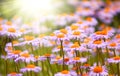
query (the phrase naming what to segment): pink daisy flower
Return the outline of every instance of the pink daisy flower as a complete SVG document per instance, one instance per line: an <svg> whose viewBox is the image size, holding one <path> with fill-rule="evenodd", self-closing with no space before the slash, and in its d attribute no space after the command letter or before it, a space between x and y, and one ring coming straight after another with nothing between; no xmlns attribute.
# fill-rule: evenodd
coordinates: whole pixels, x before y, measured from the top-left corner
<svg viewBox="0 0 120 76"><path fill-rule="evenodd" d="M74 57L72 60L73 64L77 63L75 62L79 62L83 63L87 62L87 58L84 58L80 57L82 58L78 57Z"/></svg>
<svg viewBox="0 0 120 76"><path fill-rule="evenodd" d="M28 71L39 72L42 70L41 68L32 64L27 65L25 68L20 69L21 73L22 71L23 73Z"/></svg>
<svg viewBox="0 0 120 76"><path fill-rule="evenodd" d="M59 72L53 76L77 76L77 73L73 71L64 70L60 72Z"/></svg>
<svg viewBox="0 0 120 76"><path fill-rule="evenodd" d="M35 62L34 57L31 53L31 55L27 52L23 52L19 55L21 56L17 58L16 57L15 62L18 62L20 60L27 63L31 63L29 62L31 61Z"/></svg>
<svg viewBox="0 0 120 76"><path fill-rule="evenodd" d="M14 59L19 57L21 52L21 50L15 50L13 51L9 53L8 52L8 57Z"/></svg>
<svg viewBox="0 0 120 76"><path fill-rule="evenodd" d="M91 67L90 68L89 76L101 76L99 75L104 76L108 76L108 73L105 67L103 66L97 66L95 65Z"/></svg>
<svg viewBox="0 0 120 76"><path fill-rule="evenodd" d="M117 57L114 57L107 59L108 63L120 63L120 56L115 56Z"/></svg>
<svg viewBox="0 0 120 76"><path fill-rule="evenodd" d="M10 38L15 38L21 36L21 33L18 31L16 31L18 30L13 27L9 27L11 28L7 28L6 31L6 35Z"/></svg>
<svg viewBox="0 0 120 76"><path fill-rule="evenodd" d="M11 73L6 76L23 76L23 74L14 72Z"/></svg>

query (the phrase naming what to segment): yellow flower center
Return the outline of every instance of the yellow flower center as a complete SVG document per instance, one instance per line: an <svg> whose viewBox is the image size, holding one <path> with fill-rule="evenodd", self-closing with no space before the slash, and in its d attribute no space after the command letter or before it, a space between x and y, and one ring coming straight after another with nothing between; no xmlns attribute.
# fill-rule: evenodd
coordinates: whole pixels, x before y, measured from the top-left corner
<svg viewBox="0 0 120 76"><path fill-rule="evenodd" d="M15 54L20 54L21 52L21 50L16 50L11 53Z"/></svg>
<svg viewBox="0 0 120 76"><path fill-rule="evenodd" d="M62 58L59 56L56 57L57 61L58 60Z"/></svg>
<svg viewBox="0 0 120 76"><path fill-rule="evenodd" d="M68 70L64 70L60 73L64 74L68 74L70 72Z"/></svg>
<svg viewBox="0 0 120 76"><path fill-rule="evenodd" d="M14 44L18 44L20 42L16 41L11 42Z"/></svg>
<svg viewBox="0 0 120 76"><path fill-rule="evenodd" d="M97 66L92 70L96 73L101 73L103 70L101 66Z"/></svg>
<svg viewBox="0 0 120 76"><path fill-rule="evenodd" d="M110 7L109 9L108 7L104 9L105 13L108 13L110 11Z"/></svg>
<svg viewBox="0 0 120 76"><path fill-rule="evenodd" d="M12 25L12 22L8 21L5 23L10 26Z"/></svg>
<svg viewBox="0 0 120 76"><path fill-rule="evenodd" d="M21 53L21 56L27 58L31 56L27 53L23 53L22 55Z"/></svg>
<svg viewBox="0 0 120 76"><path fill-rule="evenodd" d="M101 31L94 32L98 35L107 35L107 31L105 30Z"/></svg>
<svg viewBox="0 0 120 76"><path fill-rule="evenodd" d="M64 41L64 44L69 44L69 41Z"/></svg>
<svg viewBox="0 0 120 76"><path fill-rule="evenodd" d="M54 41L50 41L51 44L55 45L57 43Z"/></svg>
<svg viewBox="0 0 120 76"><path fill-rule="evenodd" d="M117 44L113 42L114 43L112 43L108 46L115 47Z"/></svg>
<svg viewBox="0 0 120 76"><path fill-rule="evenodd" d="M32 36L26 36L24 37L26 41L30 41L34 39L34 37Z"/></svg>
<svg viewBox="0 0 120 76"><path fill-rule="evenodd" d="M10 51L12 51L12 46L7 46L7 49Z"/></svg>
<svg viewBox="0 0 120 76"><path fill-rule="evenodd" d="M52 55L50 54L46 54L43 56L49 57Z"/></svg>
<svg viewBox="0 0 120 76"><path fill-rule="evenodd" d="M17 31L13 28L8 28L8 30L6 31L14 33Z"/></svg>
<svg viewBox="0 0 120 76"><path fill-rule="evenodd" d="M118 56L112 58L115 60L120 60L120 57Z"/></svg>
<svg viewBox="0 0 120 76"><path fill-rule="evenodd" d="M103 42L100 40L96 40L92 43L97 44L101 44Z"/></svg>
<svg viewBox="0 0 120 76"><path fill-rule="evenodd" d="M35 68L35 65L30 64L25 67L29 68Z"/></svg>
<svg viewBox="0 0 120 76"><path fill-rule="evenodd" d="M59 31L65 34L67 34L67 30L66 29L62 29Z"/></svg>
<svg viewBox="0 0 120 76"><path fill-rule="evenodd" d="M76 22L79 24L80 24L84 23L81 21Z"/></svg>
<svg viewBox="0 0 120 76"><path fill-rule="evenodd" d="M85 38L84 41L84 43L88 43L91 39L89 38Z"/></svg>
<svg viewBox="0 0 120 76"><path fill-rule="evenodd" d="M64 61L67 62L69 61L69 58L64 58Z"/></svg>
<svg viewBox="0 0 120 76"><path fill-rule="evenodd" d="M89 64L84 64L85 67L89 67L91 65Z"/></svg>
<svg viewBox="0 0 120 76"><path fill-rule="evenodd" d="M35 56L35 59L38 59L39 57L40 56Z"/></svg>
<svg viewBox="0 0 120 76"><path fill-rule="evenodd" d="M4 30L3 29L1 25L0 27L0 31Z"/></svg>
<svg viewBox="0 0 120 76"><path fill-rule="evenodd" d="M16 72L12 72L11 74L10 72L11 76L16 76L17 73Z"/></svg>
<svg viewBox="0 0 120 76"><path fill-rule="evenodd" d="M78 43L74 43L71 47L72 48L79 48L80 47Z"/></svg>
<svg viewBox="0 0 120 76"><path fill-rule="evenodd" d="M53 33L51 34L49 35L51 36L55 36L55 34Z"/></svg>
<svg viewBox="0 0 120 76"><path fill-rule="evenodd" d="M75 25L72 25L70 26L72 30L77 30L79 27Z"/></svg>
<svg viewBox="0 0 120 76"><path fill-rule="evenodd" d="M120 39L120 34L117 34L116 37L118 39Z"/></svg>
<svg viewBox="0 0 120 76"><path fill-rule="evenodd" d="M57 35L57 38L64 38L65 36L65 35L61 33Z"/></svg>
<svg viewBox="0 0 120 76"><path fill-rule="evenodd" d="M78 31L75 31L74 30L73 35L79 35L82 34Z"/></svg>
<svg viewBox="0 0 120 76"><path fill-rule="evenodd" d="M80 60L80 57L75 57L74 60Z"/></svg>
<svg viewBox="0 0 120 76"><path fill-rule="evenodd" d="M61 48L60 44L58 47L57 45L57 49L60 49Z"/></svg>
<svg viewBox="0 0 120 76"><path fill-rule="evenodd" d="M87 17L86 20L91 22L92 20L92 18L91 17Z"/></svg>

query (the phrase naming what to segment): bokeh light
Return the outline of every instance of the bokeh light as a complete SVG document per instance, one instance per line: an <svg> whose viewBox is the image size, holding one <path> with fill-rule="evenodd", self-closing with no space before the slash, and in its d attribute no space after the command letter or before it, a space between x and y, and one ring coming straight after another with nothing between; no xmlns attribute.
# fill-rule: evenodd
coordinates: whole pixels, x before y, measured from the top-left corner
<svg viewBox="0 0 120 76"><path fill-rule="evenodd" d="M32 15L41 14L46 14L52 12L50 11L54 11L53 10L52 0L19 0L15 1L16 6L19 7L20 12L26 14Z"/></svg>

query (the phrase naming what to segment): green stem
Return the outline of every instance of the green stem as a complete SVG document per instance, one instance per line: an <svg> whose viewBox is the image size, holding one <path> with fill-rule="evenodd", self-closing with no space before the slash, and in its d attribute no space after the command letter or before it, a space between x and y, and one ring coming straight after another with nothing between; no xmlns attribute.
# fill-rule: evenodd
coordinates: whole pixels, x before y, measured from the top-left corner
<svg viewBox="0 0 120 76"><path fill-rule="evenodd" d="M63 60L63 70L65 70L65 68L64 57L63 45L63 41L61 40L60 39L61 46L61 50L60 51L62 52Z"/></svg>
<svg viewBox="0 0 120 76"><path fill-rule="evenodd" d="M109 53L107 46L106 45L107 57L110 58Z"/></svg>
<svg viewBox="0 0 120 76"><path fill-rule="evenodd" d="M39 43L39 47L38 54L41 55L41 50L40 41Z"/></svg>
<svg viewBox="0 0 120 76"><path fill-rule="evenodd" d="M116 55L116 54L115 49L113 51L115 57Z"/></svg>
<svg viewBox="0 0 120 76"><path fill-rule="evenodd" d="M42 72L43 76L44 76L44 64L42 60L41 62L42 68Z"/></svg>
<svg viewBox="0 0 120 76"><path fill-rule="evenodd" d="M6 76L7 76L8 70L8 65L7 67L8 63L7 65L7 59L5 60L6 70Z"/></svg>
<svg viewBox="0 0 120 76"><path fill-rule="evenodd" d="M32 43L30 43L31 47L32 54L33 54L33 50L34 51Z"/></svg>
<svg viewBox="0 0 120 76"><path fill-rule="evenodd" d="M119 63L117 63L117 70L118 76L120 76L120 74Z"/></svg>
<svg viewBox="0 0 120 76"><path fill-rule="evenodd" d="M54 71L50 63L49 58L47 58L48 63L52 73L52 75L54 75Z"/></svg>
<svg viewBox="0 0 120 76"><path fill-rule="evenodd" d="M97 59L97 67L99 64L99 49L98 47L96 51Z"/></svg>

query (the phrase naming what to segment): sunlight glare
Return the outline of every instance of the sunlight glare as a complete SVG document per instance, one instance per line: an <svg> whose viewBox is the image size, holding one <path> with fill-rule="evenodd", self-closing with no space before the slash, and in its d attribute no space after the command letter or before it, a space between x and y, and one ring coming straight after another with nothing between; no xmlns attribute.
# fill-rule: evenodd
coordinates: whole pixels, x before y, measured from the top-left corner
<svg viewBox="0 0 120 76"><path fill-rule="evenodd" d="M28 12L33 13L41 12L45 11L43 12L48 12L52 10L53 8L51 2L51 0L18 0L17 3L19 4L20 10L25 12L26 13L30 13Z"/></svg>

